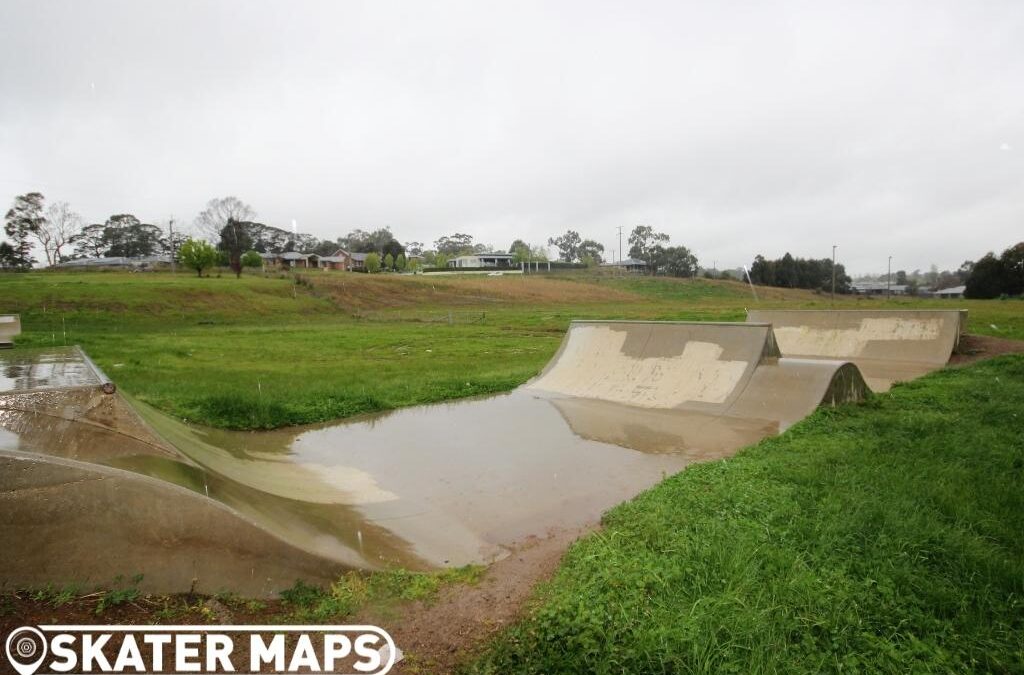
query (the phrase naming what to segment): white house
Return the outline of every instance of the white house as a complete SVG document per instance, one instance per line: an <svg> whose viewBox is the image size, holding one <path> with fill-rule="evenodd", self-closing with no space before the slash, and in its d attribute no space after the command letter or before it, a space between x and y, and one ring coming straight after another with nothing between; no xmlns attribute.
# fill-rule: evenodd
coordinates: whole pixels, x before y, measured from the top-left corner
<svg viewBox="0 0 1024 675"><path fill-rule="evenodd" d="M447 266L453 268L513 268L514 255L506 253L482 253L478 254L459 256L448 261Z"/></svg>

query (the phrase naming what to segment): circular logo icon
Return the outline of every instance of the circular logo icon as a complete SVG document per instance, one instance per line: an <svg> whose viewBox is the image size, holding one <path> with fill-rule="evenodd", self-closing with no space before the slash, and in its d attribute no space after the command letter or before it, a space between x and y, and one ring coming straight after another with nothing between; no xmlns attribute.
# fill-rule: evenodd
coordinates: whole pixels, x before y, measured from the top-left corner
<svg viewBox="0 0 1024 675"><path fill-rule="evenodd" d="M32 675L38 668L47 655L47 642L42 632L35 628L29 627L21 627L11 632L6 641L6 654L9 662L20 675Z"/></svg>

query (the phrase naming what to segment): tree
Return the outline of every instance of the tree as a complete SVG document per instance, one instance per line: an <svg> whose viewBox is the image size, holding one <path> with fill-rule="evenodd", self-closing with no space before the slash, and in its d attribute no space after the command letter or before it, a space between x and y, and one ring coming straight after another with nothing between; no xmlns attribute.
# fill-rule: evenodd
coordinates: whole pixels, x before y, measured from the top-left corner
<svg viewBox="0 0 1024 675"><path fill-rule="evenodd" d="M896 272L895 285L907 285L908 283L907 274L905 270L899 270ZM972 265L973 268L973 262Z"/></svg>
<svg viewBox="0 0 1024 675"><path fill-rule="evenodd" d="M443 268L447 267L447 264L450 257L448 254L438 252L433 255L433 267Z"/></svg>
<svg viewBox="0 0 1024 675"><path fill-rule="evenodd" d="M192 239L190 238L183 243L179 250L179 258L182 264L191 269L196 270L199 277L202 277L203 270L211 267L217 262L218 252L212 245L205 241Z"/></svg>
<svg viewBox="0 0 1024 675"><path fill-rule="evenodd" d="M103 245L107 247L104 255L114 257L133 257L148 256L163 252L168 248L161 229L154 225L141 223L138 218L131 214L118 214L110 216L103 227L101 240Z"/></svg>
<svg viewBox="0 0 1024 675"><path fill-rule="evenodd" d="M530 262L532 258L532 252L530 246L521 240L516 240L508 252L514 256L514 262L518 264Z"/></svg>
<svg viewBox="0 0 1024 675"><path fill-rule="evenodd" d="M104 237L104 224L99 223L85 226L74 239L72 243L75 247L76 256L87 258L95 258L102 257L106 248Z"/></svg>
<svg viewBox="0 0 1024 675"><path fill-rule="evenodd" d="M435 241L435 246L437 253L446 255L450 257L459 255L467 252L471 252L473 247L473 236L461 233L456 233L449 236L444 236Z"/></svg>
<svg viewBox="0 0 1024 675"><path fill-rule="evenodd" d="M16 252L12 245L5 241L0 241L0 269L16 269L18 266Z"/></svg>
<svg viewBox="0 0 1024 675"><path fill-rule="evenodd" d="M344 237L339 240L343 248L351 252L357 252L366 253L375 252L383 255L385 245L395 239L389 228L385 227L369 232L359 229L354 230Z"/></svg>
<svg viewBox="0 0 1024 675"><path fill-rule="evenodd" d="M689 249L683 246L665 248L663 259L664 265L668 274L677 277L691 277L695 276L698 266L698 261L696 257Z"/></svg>
<svg viewBox="0 0 1024 675"><path fill-rule="evenodd" d="M65 258L63 251L65 246L69 245L81 228L81 217L71 209L67 202L55 202L46 209L46 215L39 227L33 234L40 244L44 251L48 266L54 266Z"/></svg>
<svg viewBox="0 0 1024 675"><path fill-rule="evenodd" d="M569 263L573 262L580 257L579 248L582 240L578 232L569 229L566 233L558 237L548 238L548 246L555 246L559 251L559 256L562 261Z"/></svg>
<svg viewBox="0 0 1024 675"><path fill-rule="evenodd" d="M404 254L399 254L395 260L395 268L399 271L404 271L407 266L407 262L406 258Z"/></svg>
<svg viewBox="0 0 1024 675"><path fill-rule="evenodd" d="M241 258L241 264L243 267L254 268L262 267L263 260L259 252L252 250L248 250Z"/></svg>
<svg viewBox="0 0 1024 675"><path fill-rule="evenodd" d="M630 246L629 253L630 257L644 260L647 264L651 274L655 274L657 270L656 257L659 252L655 247L660 247L660 245L669 241L669 236L664 233L655 232L652 227L641 225L634 228L629 237L628 242Z"/></svg>
<svg viewBox="0 0 1024 675"><path fill-rule="evenodd" d="M603 245L590 239L581 241L578 247L577 254L579 260L592 266L603 262L603 253L605 249Z"/></svg>
<svg viewBox="0 0 1024 675"><path fill-rule="evenodd" d="M972 273L967 282L965 292L966 298L985 299L998 297L1003 291L1004 283L1004 273L1002 261L990 251L975 263Z"/></svg>
<svg viewBox="0 0 1024 675"><path fill-rule="evenodd" d="M384 244L379 252L384 256L390 255L393 259L397 259L398 255L404 255L405 249L396 239L391 239Z"/></svg>
<svg viewBox="0 0 1024 675"><path fill-rule="evenodd" d="M11 209L6 213L4 231L12 240L7 256L11 267L18 269L29 269L35 261L31 254L31 243L30 238L34 237L45 221L43 213L43 194L36 192L32 192L17 196Z"/></svg>
<svg viewBox="0 0 1024 675"><path fill-rule="evenodd" d="M249 229L242 223L230 218L219 234L218 249L227 254L230 267L236 274L236 278L240 278L242 270L241 258L243 253L251 249L253 244Z"/></svg>
<svg viewBox="0 0 1024 675"><path fill-rule="evenodd" d="M391 253L387 253L384 257L383 261L384 269L386 270L390 270L394 269L395 260Z"/></svg>
<svg viewBox="0 0 1024 675"><path fill-rule="evenodd" d="M416 241L405 242L405 250L408 255L413 256L417 256L422 255L424 243Z"/></svg>
<svg viewBox="0 0 1024 675"><path fill-rule="evenodd" d="M1002 292L1011 295L1018 295L1024 292L1024 242L1020 242L1004 251L1000 259L1003 270L1004 283Z"/></svg>
<svg viewBox="0 0 1024 675"><path fill-rule="evenodd" d="M376 253L370 253L366 256L365 263L365 268L370 273L376 273L380 271L381 267L381 261L380 256Z"/></svg>
<svg viewBox="0 0 1024 675"><path fill-rule="evenodd" d="M240 222L255 220L256 214L250 206L232 195L227 197L211 199L207 204L205 209L199 213L195 220L195 224L208 240L218 241L221 232L231 219Z"/></svg>
<svg viewBox="0 0 1024 675"><path fill-rule="evenodd" d="M524 241L520 239L516 239L510 246L507 252L511 254L515 254L519 249L525 248L529 251L529 245Z"/></svg>

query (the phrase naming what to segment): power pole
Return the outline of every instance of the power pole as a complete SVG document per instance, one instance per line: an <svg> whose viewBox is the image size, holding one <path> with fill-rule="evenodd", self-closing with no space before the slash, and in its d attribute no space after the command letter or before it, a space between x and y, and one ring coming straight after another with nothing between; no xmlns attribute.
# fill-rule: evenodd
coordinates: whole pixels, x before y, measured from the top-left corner
<svg viewBox="0 0 1024 675"><path fill-rule="evenodd" d="M832 278L831 299L831 303L834 308L835 297L836 277L836 253L837 245L832 245Z"/></svg>
<svg viewBox="0 0 1024 675"><path fill-rule="evenodd" d="M622 258L622 234L623 226L617 226L618 232L618 259L621 264Z"/></svg>
<svg viewBox="0 0 1024 675"><path fill-rule="evenodd" d="M173 226L174 222L174 218L172 215L169 220L169 239L171 250L171 267L172 275L176 273L175 264L176 253Z"/></svg>
<svg viewBox="0 0 1024 675"><path fill-rule="evenodd" d="M890 298L891 274L891 264L892 258L891 254L888 258L887 279L887 289L886 296L887 302Z"/></svg>

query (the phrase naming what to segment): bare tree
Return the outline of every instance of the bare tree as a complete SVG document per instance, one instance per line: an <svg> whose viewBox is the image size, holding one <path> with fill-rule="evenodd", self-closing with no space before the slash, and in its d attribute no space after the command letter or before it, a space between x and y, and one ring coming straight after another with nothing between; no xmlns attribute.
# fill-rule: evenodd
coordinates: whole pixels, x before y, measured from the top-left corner
<svg viewBox="0 0 1024 675"><path fill-rule="evenodd" d="M45 218L38 229L33 232L33 236L38 240L44 251L48 265L52 266L60 263L64 255L63 251L64 247L72 243L82 227L82 220L79 214L72 210L67 202L55 202L48 207L45 214Z"/></svg>
<svg viewBox="0 0 1024 675"><path fill-rule="evenodd" d="M195 220L195 224L202 235L212 242L219 242L221 233L230 220L241 222L253 221L256 217L255 211L247 204L233 196L211 199L203 211L199 213Z"/></svg>

